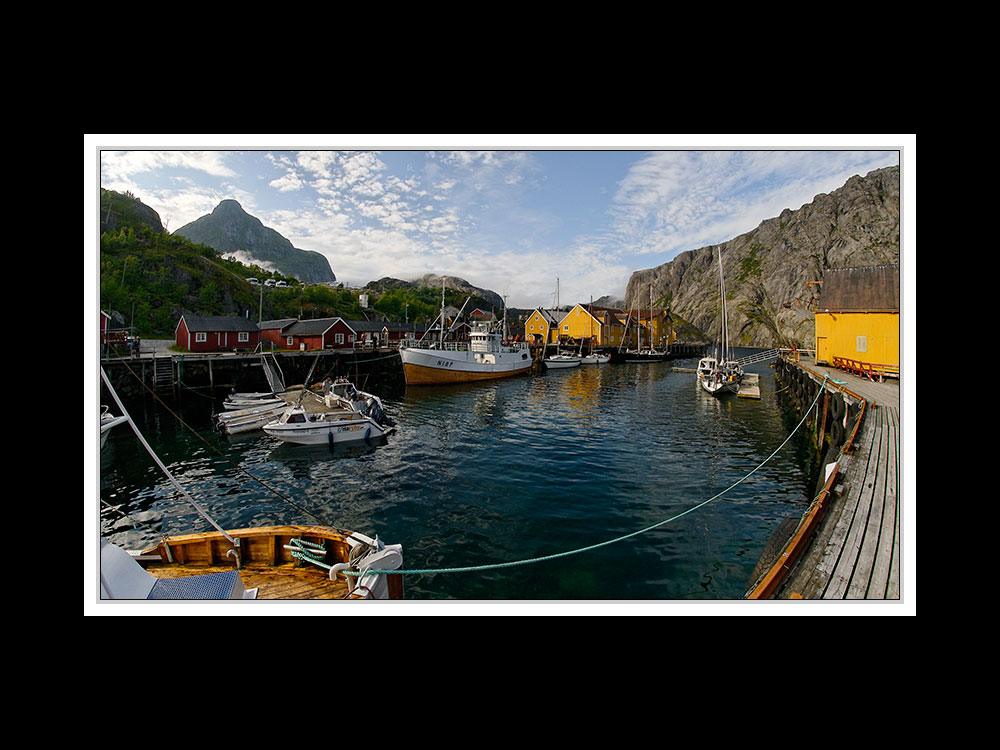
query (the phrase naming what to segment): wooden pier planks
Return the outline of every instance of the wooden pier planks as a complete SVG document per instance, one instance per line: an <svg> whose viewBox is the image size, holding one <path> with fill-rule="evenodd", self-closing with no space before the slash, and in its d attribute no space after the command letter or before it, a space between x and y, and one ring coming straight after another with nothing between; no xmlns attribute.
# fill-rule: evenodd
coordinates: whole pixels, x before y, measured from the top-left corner
<svg viewBox="0 0 1000 750"><path fill-rule="evenodd" d="M900 521L899 484L899 413L895 407L875 407L870 409L855 452L842 456L843 494L827 521L831 530L811 570L796 580L783 595L796 594L808 599L899 599L900 559L899 536Z"/></svg>

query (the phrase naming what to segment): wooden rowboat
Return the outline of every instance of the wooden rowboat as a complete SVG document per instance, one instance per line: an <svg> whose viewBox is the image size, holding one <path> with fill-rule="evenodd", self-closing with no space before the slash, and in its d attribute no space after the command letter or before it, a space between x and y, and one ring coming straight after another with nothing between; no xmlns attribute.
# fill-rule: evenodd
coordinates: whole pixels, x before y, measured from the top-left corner
<svg viewBox="0 0 1000 750"><path fill-rule="evenodd" d="M376 538L323 526L271 526L172 536L141 552L128 552L104 540L101 549L101 598L146 599L403 599L402 576L364 571L399 569L402 563L401 545L385 545ZM344 569L361 575L345 575Z"/></svg>

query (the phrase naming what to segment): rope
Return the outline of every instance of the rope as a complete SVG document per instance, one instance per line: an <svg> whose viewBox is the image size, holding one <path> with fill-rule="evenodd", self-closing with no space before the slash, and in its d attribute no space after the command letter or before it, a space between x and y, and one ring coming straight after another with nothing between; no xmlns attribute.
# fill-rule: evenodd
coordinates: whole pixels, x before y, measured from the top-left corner
<svg viewBox="0 0 1000 750"><path fill-rule="evenodd" d="M206 446L225 459L231 468L255 481L263 487L274 494L279 499L311 517L321 525L337 528L331 524L276 490L264 481L244 468L232 462L229 458L219 447L208 441L200 434L184 421L151 389L143 381L135 371L125 364L126 369L155 400L182 425L186 428ZM110 390L112 390L102 367L102 375ZM137 427L129 421L133 431L137 431ZM183 490L180 490L182 494L186 495Z"/></svg>
<svg viewBox="0 0 1000 750"><path fill-rule="evenodd" d="M719 493L680 513L642 529L608 540L581 548L543 556L516 561L462 567L427 569L401 570L368 569L364 571L342 571L346 575L359 576L364 573L383 574L426 574L472 572L486 571L532 564L561 558L594 550L626 540L652 530L676 520L703 507L722 496L746 480L760 469L782 449L799 429L825 389L825 383L829 378L825 373L823 387L818 389L813 402L807 410L798 424L772 453L743 477Z"/></svg>

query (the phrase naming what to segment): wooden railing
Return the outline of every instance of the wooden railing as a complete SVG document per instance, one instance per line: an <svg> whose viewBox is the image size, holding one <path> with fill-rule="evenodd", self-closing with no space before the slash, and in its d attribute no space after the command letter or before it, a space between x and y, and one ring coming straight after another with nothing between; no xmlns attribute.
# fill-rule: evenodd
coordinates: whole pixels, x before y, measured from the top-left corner
<svg viewBox="0 0 1000 750"><path fill-rule="evenodd" d="M834 356L832 360L832 366L839 369L861 377L867 377L870 381L884 382L886 376L899 378L899 366L895 365L868 363L855 360L849 358Z"/></svg>

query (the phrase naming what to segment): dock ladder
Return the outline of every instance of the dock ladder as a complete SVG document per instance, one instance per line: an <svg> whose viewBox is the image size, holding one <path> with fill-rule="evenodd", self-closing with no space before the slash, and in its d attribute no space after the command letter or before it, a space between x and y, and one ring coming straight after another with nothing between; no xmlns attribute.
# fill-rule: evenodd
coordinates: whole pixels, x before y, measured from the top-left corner
<svg viewBox="0 0 1000 750"><path fill-rule="evenodd" d="M283 379L283 375L277 363L276 356L272 353L269 355L262 352L261 357L264 372L273 393L282 393L286 390Z"/></svg>
<svg viewBox="0 0 1000 750"><path fill-rule="evenodd" d="M173 362L172 357L154 357L153 383L157 391L172 389L174 385L173 378Z"/></svg>

